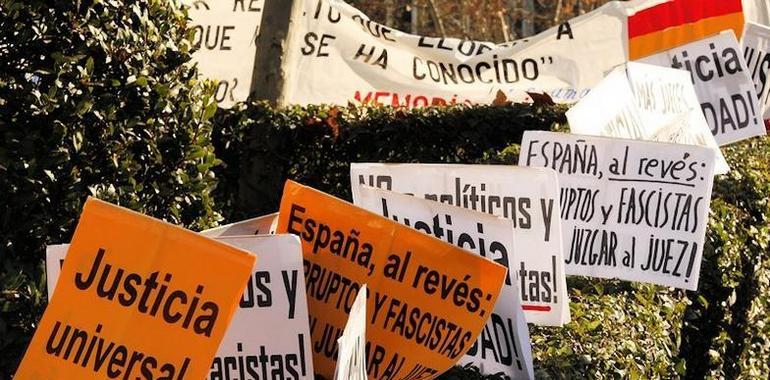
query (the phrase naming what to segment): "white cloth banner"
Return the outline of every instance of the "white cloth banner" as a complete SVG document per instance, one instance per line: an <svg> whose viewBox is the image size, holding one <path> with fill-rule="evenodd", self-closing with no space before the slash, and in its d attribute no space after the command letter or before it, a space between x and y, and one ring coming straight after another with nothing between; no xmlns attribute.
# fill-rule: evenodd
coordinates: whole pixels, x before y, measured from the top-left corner
<svg viewBox="0 0 770 380"><path fill-rule="evenodd" d="M303 379L314 379L314 374L310 341L309 322L300 240L294 235L272 235L268 236L223 236L215 239L257 254L258 260L240 302L212 364L208 379L259 378L270 378L275 371L290 378ZM47 246L46 268L50 301L69 244Z"/></svg>
<svg viewBox="0 0 770 380"><path fill-rule="evenodd" d="M744 57L748 67L748 72L754 83L756 92L757 92L762 114L764 120L770 120L770 83L767 82L770 77L770 26L764 26L753 23L747 23L743 33L742 42Z"/></svg>
<svg viewBox="0 0 770 380"><path fill-rule="evenodd" d="M469 351L460 361L460 365L471 363L487 374L503 373L509 379L534 378L530 338L521 303L522 293L514 272L520 268L526 268L525 264L516 258L514 247L514 232L513 221L472 210L367 186L360 186L359 191L360 196L358 206L411 227L449 243L492 260L508 268L508 276L494 309L482 332Z"/></svg>
<svg viewBox="0 0 770 380"><path fill-rule="evenodd" d="M367 287L365 283L359 290L349 314L348 319L342 334L337 340L338 346L338 358L337 365L335 369L335 380L367 380L366 359L366 313Z"/></svg>
<svg viewBox="0 0 770 380"><path fill-rule="evenodd" d="M567 274L645 282L691 290L697 289L713 180L714 151L704 147L546 132L526 131L523 138L519 164L525 166L554 168L558 172L561 189L561 216L563 227Z"/></svg>
<svg viewBox="0 0 770 380"><path fill-rule="evenodd" d="M193 54L193 63L197 64L202 76L219 81L215 97L220 106L229 107L237 102L246 100L249 94L256 52L256 39L262 19L263 0L183 0L182 3L189 6L188 14L191 20L190 28L196 32L192 42L197 50Z"/></svg>
<svg viewBox="0 0 770 380"><path fill-rule="evenodd" d="M730 30L711 37L671 49L667 51L644 58L640 62L667 67L682 68L690 72L703 113L718 144L722 146L755 136L765 135L765 130L755 88L734 33Z"/></svg>
<svg viewBox="0 0 770 380"><path fill-rule="evenodd" d="M716 174L728 173L729 168L701 110L689 72L680 70L634 62L630 62L615 69L586 96L582 99L566 113L572 133L585 135L622 138L704 146L713 149L716 155Z"/></svg>
<svg viewBox="0 0 770 380"><path fill-rule="evenodd" d="M592 12L570 20L530 38L502 44L447 38L422 37L401 32L369 20L367 16L344 2L336 0L305 0L304 14L293 27L289 51L291 59L286 70L289 76L286 99L288 103L301 105L323 103L346 105L349 101L412 107L458 103L491 103L499 89L514 101L526 98L525 91L548 92L558 102L575 102L604 77L605 73L627 59L626 17L630 9L661 1L647 1L630 4L611 2Z"/></svg>
<svg viewBox="0 0 770 380"><path fill-rule="evenodd" d="M548 169L495 165L400 164L353 163L351 167L351 186L354 204L358 205L362 203L361 185L367 185L474 210L510 219L514 225L514 252L520 263L513 272L522 292L521 300L527 322L540 325L559 326L570 321L561 238L561 225L559 221L558 184L555 171Z"/></svg>

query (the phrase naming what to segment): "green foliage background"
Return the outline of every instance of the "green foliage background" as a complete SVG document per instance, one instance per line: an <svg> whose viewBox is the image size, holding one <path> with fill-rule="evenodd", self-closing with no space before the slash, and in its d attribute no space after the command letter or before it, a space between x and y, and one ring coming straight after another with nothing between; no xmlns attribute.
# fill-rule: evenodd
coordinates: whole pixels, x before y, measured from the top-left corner
<svg viewBox="0 0 770 380"><path fill-rule="evenodd" d="M32 0L0 2L0 329L0 379L11 377L45 306L44 245L69 241L85 197L94 196L194 229L275 211L284 179L291 178L344 198L349 198L348 162L365 161L402 162L515 163L523 130L564 128L564 108L545 104L487 106L413 110L387 108L310 106L275 110L262 103L247 103L230 110L218 110L212 99L213 88L190 65L190 35L184 10L162 0L50 2ZM543 378L766 378L770 372L770 159L770 141L755 138L723 149L733 171L716 179L699 292L688 292L650 285L573 277L568 279L573 321L564 328L531 327L537 375ZM456 368L443 379L476 379L484 376L471 368Z"/></svg>

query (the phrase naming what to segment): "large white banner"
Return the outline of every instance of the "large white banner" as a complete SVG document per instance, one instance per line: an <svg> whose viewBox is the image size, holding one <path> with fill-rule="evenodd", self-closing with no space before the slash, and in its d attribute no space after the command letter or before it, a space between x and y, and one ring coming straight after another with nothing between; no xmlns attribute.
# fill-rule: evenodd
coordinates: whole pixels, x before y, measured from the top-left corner
<svg viewBox="0 0 770 380"><path fill-rule="evenodd" d="M361 185L367 185L495 215L512 220L514 227L514 252L524 267L511 268L522 291L521 300L527 322L541 325L560 326L570 321L562 249L561 224L559 220L558 185L555 171L547 169L494 165L402 164L352 163L351 168L351 185L354 203L359 205L362 199Z"/></svg>
<svg viewBox="0 0 770 380"><path fill-rule="evenodd" d="M747 23L742 38L742 44L744 57L747 63L749 74L753 80L758 97L762 115L764 120L770 120L770 83L768 83L770 75L770 26L765 26L753 23Z"/></svg>
<svg viewBox="0 0 770 380"><path fill-rule="evenodd" d="M533 37L502 44L447 38L422 37L401 32L375 22L351 6L337 0L305 0L304 13L292 30L294 38L290 44L291 62L285 71L289 74L286 102L301 105L321 103L346 104L350 101L368 103L413 107L459 103L491 103L499 89L511 99L524 99L526 91L549 92L554 99L561 102L576 102L613 67L627 60L626 16L631 5L618 2L611 2L592 12L565 22ZM646 1L642 4L653 4L661 1Z"/></svg>
<svg viewBox="0 0 770 380"><path fill-rule="evenodd" d="M767 0L743 0L742 3L746 21L760 24L770 26L770 2Z"/></svg>
<svg viewBox="0 0 770 380"><path fill-rule="evenodd" d="M183 0L182 3L189 6L188 14L191 19L191 27L195 32L193 43L196 50L193 54L193 62L198 65L200 73L205 77L219 81L215 97L220 106L229 107L237 102L246 100L249 94L256 53L256 40L261 22L263 5L263 0Z"/></svg>
<svg viewBox="0 0 770 380"><path fill-rule="evenodd" d="M711 148L716 154L716 174L728 173L729 168L703 114L688 71L634 62L630 62L615 69L586 96L582 99L566 113L571 132L576 134L667 142L689 145L697 145Z"/></svg>
<svg viewBox="0 0 770 380"><path fill-rule="evenodd" d="M739 45L732 30L669 50L640 60L640 62L662 66L684 69L690 72L703 113L717 142L721 145L725 145L755 136L765 135L765 130L754 84L750 77Z"/></svg>
<svg viewBox="0 0 770 380"><path fill-rule="evenodd" d="M713 181L714 151L704 147L546 132L526 131L523 137L519 165L552 168L558 172L561 189L561 215L568 274L646 282L692 290L697 288Z"/></svg>
<svg viewBox="0 0 770 380"><path fill-rule="evenodd" d="M508 268L508 275L492 314L471 349L460 361L460 365L471 363L488 374L502 373L509 379L533 378L533 370L530 339L520 300L523 295L520 290L520 282L516 281L514 272L520 268L526 268L526 264L517 258L515 253L513 221L472 210L367 186L360 186L359 191L360 196L358 206L433 236L439 239L492 260Z"/></svg>
<svg viewBox="0 0 770 380"><path fill-rule="evenodd" d="M258 256L258 263L254 268L239 304L212 364L208 379L261 378L272 378L272 373L279 373L287 378L302 379L314 379L314 374L310 341L309 321L301 247L298 237L291 235L273 235L269 236L223 236L216 239L254 253ZM50 301L60 270L61 262L64 260L69 244L47 246L46 268Z"/></svg>

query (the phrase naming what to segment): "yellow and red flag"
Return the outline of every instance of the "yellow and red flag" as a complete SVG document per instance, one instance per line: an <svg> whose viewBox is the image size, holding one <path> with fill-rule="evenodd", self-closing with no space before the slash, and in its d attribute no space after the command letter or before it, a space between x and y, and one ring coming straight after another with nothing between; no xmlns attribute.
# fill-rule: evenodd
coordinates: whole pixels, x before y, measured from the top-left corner
<svg viewBox="0 0 770 380"><path fill-rule="evenodd" d="M640 11L628 18L629 60L635 60L713 35L725 30L733 29L738 39L740 39L744 23L744 18L741 0L673 0Z"/></svg>

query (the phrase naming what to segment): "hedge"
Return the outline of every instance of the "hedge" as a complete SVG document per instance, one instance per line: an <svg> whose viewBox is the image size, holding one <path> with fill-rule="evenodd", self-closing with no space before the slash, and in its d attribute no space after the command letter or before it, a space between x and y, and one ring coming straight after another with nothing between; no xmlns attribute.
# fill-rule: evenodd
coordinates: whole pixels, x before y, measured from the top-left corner
<svg viewBox="0 0 770 380"><path fill-rule="evenodd" d="M625 377L630 378L756 378L770 373L770 221L770 142L762 137L727 147L723 150L733 170L729 174L716 177L699 290L692 292L652 285L577 277L568 277L573 321L563 328L531 327L536 373L539 378ZM283 181L288 177L349 200L349 163L368 161L389 162L516 163L522 131L529 129L564 129L564 108L545 104L465 107L413 110L388 108L315 106L275 110L262 103L247 103L236 109L217 113L214 144L225 165L218 168L221 182L215 196L219 204L228 207L222 212L233 220L276 211ZM457 369L443 378L479 378L477 371Z"/></svg>
<svg viewBox="0 0 770 380"><path fill-rule="evenodd" d="M231 221L277 210L283 180L291 178L349 200L349 161L483 163L514 163L523 130L564 128L564 109L543 102L533 105L507 105L411 110L389 108L308 106L275 110L262 103L245 103L227 111L215 108L212 85L200 80L195 68L189 65L190 41L184 11L162 0L58 2L29 1L0 3L0 291L0 378L9 377L15 369L45 305L45 281L42 268L45 244L68 242L85 196L92 195L195 229L208 227L222 218ZM531 327L536 372L542 378L650 378L763 378L770 372L770 221L770 144L767 139L755 139L725 148L725 154L734 171L716 179L699 292L689 292L650 285L575 277L568 278L573 321L563 328ZM477 369L456 368L443 379L483 378Z"/></svg>
<svg viewBox="0 0 770 380"><path fill-rule="evenodd" d="M0 379L8 377L15 370L45 305L44 245L69 241L86 196L92 195L193 229L213 225L219 218L209 194L216 184L211 169L217 162L210 139L212 125L208 120L216 112L212 85L200 81L196 68L183 65L190 60L186 13L162 0L125 3L121 1L26 1L0 3L0 199Z"/></svg>

